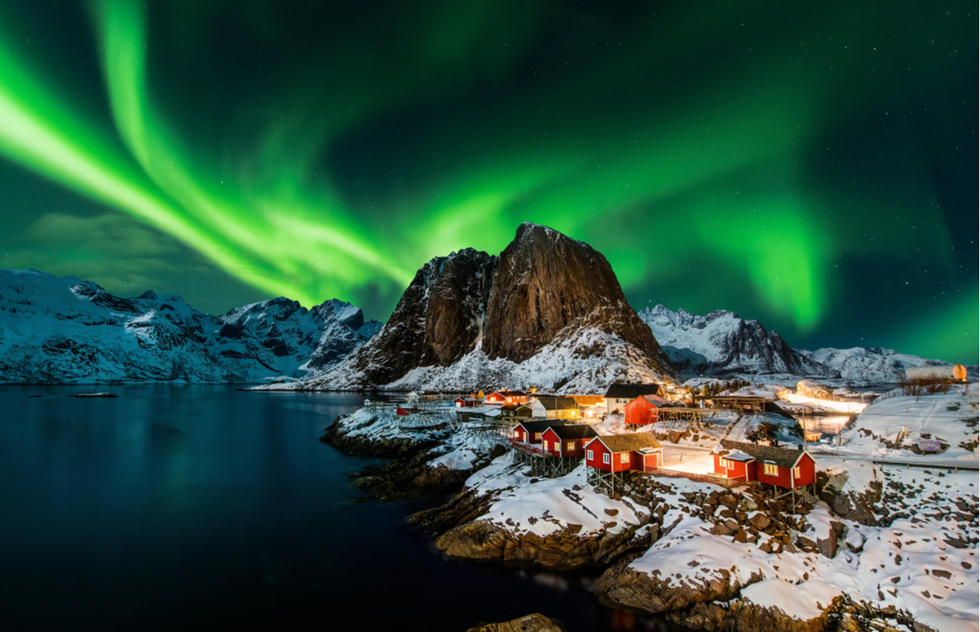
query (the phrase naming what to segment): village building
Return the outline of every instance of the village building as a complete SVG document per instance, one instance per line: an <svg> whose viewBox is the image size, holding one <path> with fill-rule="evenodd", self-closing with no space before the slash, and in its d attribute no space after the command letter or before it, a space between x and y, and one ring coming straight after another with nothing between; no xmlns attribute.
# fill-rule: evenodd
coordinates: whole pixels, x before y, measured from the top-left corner
<svg viewBox="0 0 980 632"><path fill-rule="evenodd" d="M632 426L649 425L657 422L660 408L670 405L670 402L664 398L657 395L642 395L627 403L624 407L625 424Z"/></svg>
<svg viewBox="0 0 980 632"><path fill-rule="evenodd" d="M663 397L665 394L663 386L659 384L625 383L617 383L609 386L604 397L606 404L607 411L611 413L620 411L626 404L643 395L657 395Z"/></svg>
<svg viewBox="0 0 980 632"><path fill-rule="evenodd" d="M507 404L524 404L528 402L528 394L520 391L504 390L491 393L484 398L484 405L492 405L499 406Z"/></svg>
<svg viewBox="0 0 980 632"><path fill-rule="evenodd" d="M662 467L663 461L663 446L648 432L614 435L600 435L588 442L585 447L585 458L589 481L594 485L604 485L614 490L622 472L629 471L652 471Z"/></svg>
<svg viewBox="0 0 980 632"><path fill-rule="evenodd" d="M532 414L530 407L525 404L505 404L498 407L500 411L501 417L510 419L519 417L524 418L530 418Z"/></svg>
<svg viewBox="0 0 980 632"><path fill-rule="evenodd" d="M536 444L540 444L545 431L553 426L562 425L565 423L557 420L529 420L525 421L520 421L513 429L511 435L511 443Z"/></svg>
<svg viewBox="0 0 980 632"><path fill-rule="evenodd" d="M762 484L792 490L815 484L815 461L805 448L795 449L764 446L751 443L722 440L713 456L715 474L728 478L739 478L747 482L756 481Z"/></svg>
<svg viewBox="0 0 980 632"><path fill-rule="evenodd" d="M545 450L550 452L552 456L560 458L579 458L585 455L585 444L589 441L598 436L592 426L581 424L572 424L570 425L558 425L548 428L542 435L542 444Z"/></svg>
<svg viewBox="0 0 980 632"><path fill-rule="evenodd" d="M457 408L468 408L475 407L479 406L479 402L476 398L470 397L462 397L454 400L454 406Z"/></svg>
<svg viewBox="0 0 980 632"><path fill-rule="evenodd" d="M542 395L535 399L530 405L532 413L532 417L537 417L549 419L556 419L577 420L579 417L579 408L574 399L570 397Z"/></svg>

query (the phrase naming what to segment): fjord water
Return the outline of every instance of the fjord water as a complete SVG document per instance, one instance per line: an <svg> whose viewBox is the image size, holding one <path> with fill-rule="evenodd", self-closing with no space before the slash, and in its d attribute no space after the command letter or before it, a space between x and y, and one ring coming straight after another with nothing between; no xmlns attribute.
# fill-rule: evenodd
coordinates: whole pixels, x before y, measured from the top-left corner
<svg viewBox="0 0 980 632"><path fill-rule="evenodd" d="M424 503L365 501L350 483L349 474L376 461L346 456L317 440L334 417L358 408L364 396L332 393L243 393L230 386L143 385L135 386L0 386L0 630L97 629L101 630L204 629L464 630L481 621L499 621L538 611L563 620L572 630L655 629L655 624L600 607L578 579L528 574L445 560L431 545L431 538L405 525L404 518ZM77 392L109 391L119 398L74 398Z"/></svg>

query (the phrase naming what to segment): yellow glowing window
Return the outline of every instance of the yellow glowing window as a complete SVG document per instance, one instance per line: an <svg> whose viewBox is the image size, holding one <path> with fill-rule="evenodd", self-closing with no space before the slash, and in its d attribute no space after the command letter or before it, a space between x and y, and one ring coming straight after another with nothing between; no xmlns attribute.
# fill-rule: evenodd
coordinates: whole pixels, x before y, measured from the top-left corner
<svg viewBox="0 0 980 632"><path fill-rule="evenodd" d="M567 445L566 449L569 450L574 450L575 445L574 442L570 441L566 443L568 444Z"/></svg>
<svg viewBox="0 0 980 632"><path fill-rule="evenodd" d="M801 476L801 471L800 467L797 467L793 468L793 473L794 479L799 479Z"/></svg>
<svg viewBox="0 0 980 632"><path fill-rule="evenodd" d="M722 468L727 468L728 466L728 461L725 459L723 458L719 461L721 469Z"/></svg>
<svg viewBox="0 0 980 632"><path fill-rule="evenodd" d="M774 464L764 464L764 474L771 476L776 476L778 472L777 466Z"/></svg>
<svg viewBox="0 0 980 632"><path fill-rule="evenodd" d="M622 453L620 459L621 463L629 463L630 461L630 454L628 453Z"/></svg>
<svg viewBox="0 0 980 632"><path fill-rule="evenodd" d="M541 438L541 433L534 433L534 439L537 440Z"/></svg>

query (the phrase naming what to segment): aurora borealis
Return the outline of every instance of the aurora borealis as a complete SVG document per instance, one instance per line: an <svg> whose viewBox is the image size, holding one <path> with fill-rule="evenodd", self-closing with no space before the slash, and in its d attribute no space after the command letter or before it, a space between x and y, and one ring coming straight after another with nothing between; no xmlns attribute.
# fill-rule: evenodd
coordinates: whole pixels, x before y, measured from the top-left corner
<svg viewBox="0 0 980 632"><path fill-rule="evenodd" d="M883 346L957 362L978 362L977 16L975 3L795 7L773 2L635 3L508 2L336 3L97 0L54 4L19 0L0 6L0 171L5 231L0 232L0 265L88 277L115 293L177 292L199 309L218 313L243 303L283 294L308 306L333 297L351 301L383 321L416 271L427 259L469 246L497 254L524 220L543 223L588 243L608 257L635 309L658 303L699 313L728 308L778 331L795 347Z"/></svg>

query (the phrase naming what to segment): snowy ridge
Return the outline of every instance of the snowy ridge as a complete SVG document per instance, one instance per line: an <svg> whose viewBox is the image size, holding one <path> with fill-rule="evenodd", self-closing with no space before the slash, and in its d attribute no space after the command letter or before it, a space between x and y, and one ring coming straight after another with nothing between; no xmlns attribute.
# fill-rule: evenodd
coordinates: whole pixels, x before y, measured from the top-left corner
<svg viewBox="0 0 980 632"><path fill-rule="evenodd" d="M364 323L360 309L334 299L307 311L295 301L279 298L239 307L220 317L196 311L177 296L146 292L135 298L116 297L92 282L72 277L60 278L33 270L29 271L0 271L0 383L78 383L164 381L222 383L227 382L257 382L271 376L300 376L311 359L320 357L325 368L334 365L362 344L366 337L378 329L377 322Z"/></svg>
<svg viewBox="0 0 980 632"><path fill-rule="evenodd" d="M723 310L716 310L704 316L693 315L680 308L676 313L661 304L638 312L639 317L647 323L655 337L675 365L688 375L720 376L737 375L766 375L781 383L790 383L802 377L835 378L870 384L892 383L903 380L906 368L915 366L944 365L950 363L880 348L860 347L848 349L823 348L813 351L792 348L775 332L768 331L759 321L741 319L737 314Z"/></svg>
<svg viewBox="0 0 980 632"><path fill-rule="evenodd" d="M938 360L932 360L883 348L856 347L848 349L822 348L815 351L800 350L800 353L813 360L832 368L840 373L842 378L882 383L894 383L904 379L906 368L920 366L944 365L949 363Z"/></svg>
<svg viewBox="0 0 980 632"><path fill-rule="evenodd" d="M700 375L757 374L790 374L798 376L837 377L837 371L810 359L791 348L777 333L768 331L758 321L741 319L737 314L718 309L705 316L696 316L682 309L674 312L661 305L638 312L639 317L646 323L673 363L686 373Z"/></svg>
<svg viewBox="0 0 980 632"><path fill-rule="evenodd" d="M535 386L559 393L603 393L609 384L619 381L663 381L667 378L649 356L615 336L594 328L578 329L573 326L532 357L520 363L502 358L492 360L478 347L450 366L417 367L396 381L386 384L371 384L351 359L301 385L281 385L281 388L303 388L333 390L357 390L367 388L394 391L418 390L469 391L476 389L521 388Z"/></svg>

